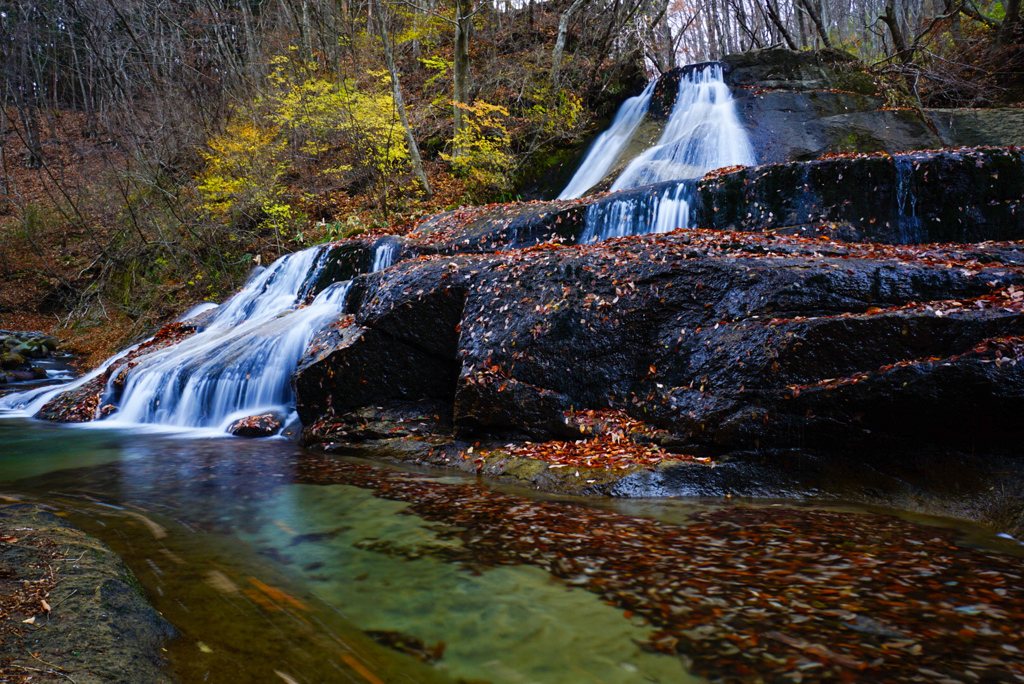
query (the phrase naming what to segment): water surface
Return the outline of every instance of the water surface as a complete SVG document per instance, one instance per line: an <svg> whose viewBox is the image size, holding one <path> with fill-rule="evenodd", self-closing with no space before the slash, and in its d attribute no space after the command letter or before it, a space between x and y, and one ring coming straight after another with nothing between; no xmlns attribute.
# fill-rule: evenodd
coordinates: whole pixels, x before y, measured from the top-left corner
<svg viewBox="0 0 1024 684"><path fill-rule="evenodd" d="M1017 543L975 526L934 519L908 520L887 512L780 502L566 500L447 473L413 471L305 452L283 440L200 439L0 419L0 491L9 498L42 502L111 545L137 574L154 605L184 633L168 646L171 667L182 682L690 682L758 677L783 681L907 681L910 671L925 681L1003 681L1024 676L1024 645L1019 634L1024 603Z"/></svg>

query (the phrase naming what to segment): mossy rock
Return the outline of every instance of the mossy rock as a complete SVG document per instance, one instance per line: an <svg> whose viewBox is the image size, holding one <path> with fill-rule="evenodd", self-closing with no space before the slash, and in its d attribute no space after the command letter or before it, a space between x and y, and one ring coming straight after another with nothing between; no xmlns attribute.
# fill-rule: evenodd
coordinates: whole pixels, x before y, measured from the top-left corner
<svg viewBox="0 0 1024 684"><path fill-rule="evenodd" d="M27 359L19 353L9 352L0 356L0 367L6 370L15 370L25 368L28 364Z"/></svg>

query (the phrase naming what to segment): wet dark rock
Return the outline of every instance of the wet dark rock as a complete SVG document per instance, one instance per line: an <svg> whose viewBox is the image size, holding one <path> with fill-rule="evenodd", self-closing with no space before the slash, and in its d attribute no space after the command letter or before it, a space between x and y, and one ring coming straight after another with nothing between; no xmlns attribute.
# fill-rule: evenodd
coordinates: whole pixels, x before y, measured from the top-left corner
<svg viewBox="0 0 1024 684"><path fill-rule="evenodd" d="M0 564L6 576L25 582L39 581L54 571L59 581L50 594L48 612L40 605L36 614L21 618L36 617L35 624L25 626L19 638L8 640L0 657L0 666L6 674L32 676L40 672L40 662L60 672L63 678L86 684L114 681L127 682L172 682L161 656L161 644L177 635L176 630L148 604L136 579L117 555L101 542L54 515L31 505L17 504L0 507L0 526L22 540L20 544L5 544ZM26 540L54 544L62 558L58 561L42 556Z"/></svg>
<svg viewBox="0 0 1024 684"><path fill-rule="evenodd" d="M443 656L446 646L444 642L439 642L431 646L426 645L422 640L417 637L399 632L367 630L365 634L380 644L411 656L422 662L432 664L440 660Z"/></svg>
<svg viewBox="0 0 1024 684"><path fill-rule="evenodd" d="M880 96L877 84L861 63L847 53L835 50L797 51L776 48L726 56L722 62L727 65L726 82L732 87L739 116L749 134L760 164L811 160L828 153L898 152L935 148L951 143L940 137L931 121L912 110L892 110ZM982 144L1006 145L1014 143L1011 139L987 139Z"/></svg>
<svg viewBox="0 0 1024 684"><path fill-rule="evenodd" d="M1000 108L996 109L929 109L924 112L929 116L945 146L1024 146L1024 110L1015 108Z"/></svg>
<svg viewBox="0 0 1024 684"><path fill-rule="evenodd" d="M27 366L27 360L21 354L11 352L0 355L0 367L6 370L11 370L20 369Z"/></svg>
<svg viewBox="0 0 1024 684"><path fill-rule="evenodd" d="M823 91L775 90L755 90L736 92L737 112L749 134L759 162L765 164L812 160L829 153L862 153L881 152L896 153L911 150L932 149L944 146L943 140L931 129L931 123L912 110L883 109L884 103L880 98L856 93ZM992 141L987 144L1011 144L1007 142Z"/></svg>
<svg viewBox="0 0 1024 684"><path fill-rule="evenodd" d="M839 50L795 51L782 48L771 48L727 55L721 60L726 66L726 83L735 87L755 87L760 89L817 90L837 89L869 95L877 94L877 86L862 64L852 55Z"/></svg>
<svg viewBox="0 0 1024 684"><path fill-rule="evenodd" d="M698 183L694 223L699 226L723 230L783 230L830 222L835 236L850 240L903 244L1018 239L1024 236L1024 151L1017 148L971 148L945 151L841 157L802 163L779 164L745 169Z"/></svg>
<svg viewBox="0 0 1024 684"><path fill-rule="evenodd" d="M464 256L453 260L437 259L426 263L404 262L390 269L361 278L354 288L359 308L355 316L343 318L323 331L315 338L293 377L299 415L304 424L310 425L327 413L342 414L363 406L398 401L442 399L451 402L459 370L456 355L468 277L460 268L469 264Z"/></svg>
<svg viewBox="0 0 1024 684"><path fill-rule="evenodd" d="M553 239L574 243L582 232L587 200L571 200L570 201L532 202L466 207L438 214L420 223L408 237L410 251L415 254L444 254L493 252L502 249L530 247Z"/></svg>
<svg viewBox="0 0 1024 684"><path fill-rule="evenodd" d="M59 348L59 343L56 338L41 332L0 330L0 352L3 356L3 363L7 363L4 368L13 368L24 364L24 359L48 357ZM22 363L16 365L14 357L8 357L8 353L23 357Z"/></svg>
<svg viewBox="0 0 1024 684"><path fill-rule="evenodd" d="M332 283L348 280L371 269L374 248L379 241L365 238L354 238L332 244L313 266L299 295L300 299L308 302Z"/></svg>
<svg viewBox="0 0 1024 684"><path fill-rule="evenodd" d="M296 393L309 444L417 437L391 428L350 432L359 413L421 398L450 405L452 433L456 440L572 440L581 436L564 418L570 409L618 408L665 431L673 449L700 449L734 465L716 474L691 464L680 471L697 491L728 491L746 478L745 492L761 495L813 491L816 479L839 488L845 468L791 469L770 454L815 453L812 462L830 464L828 454L900 453L907 469L884 477L881 491L904 492L923 450L986 448L992 454L1010 451L1022 436L1016 416L1024 409L1023 312L1015 303L1024 297L1024 270L1004 263L1023 257L1019 245L985 243L962 248L881 248L833 241L692 230L659 237L617 239L589 247L562 247L406 262L365 280L361 309L316 343L295 376ZM616 493L660 492L671 466L619 485ZM507 458L477 463L481 470L505 474ZM451 455L429 449L415 458L444 464ZM349 434L334 439L324 426L347 422ZM545 478L532 471L524 476L536 484ZM984 518L1003 515L990 506Z"/></svg>
<svg viewBox="0 0 1024 684"><path fill-rule="evenodd" d="M228 426L227 432L235 436L247 438L260 438L273 436L281 431L284 421L284 417L274 413L263 414L250 416L236 420Z"/></svg>

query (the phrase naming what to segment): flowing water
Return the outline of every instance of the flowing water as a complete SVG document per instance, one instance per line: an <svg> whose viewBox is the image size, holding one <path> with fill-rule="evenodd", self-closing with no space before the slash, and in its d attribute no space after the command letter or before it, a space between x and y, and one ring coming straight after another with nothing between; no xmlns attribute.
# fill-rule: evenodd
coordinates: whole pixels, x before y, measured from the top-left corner
<svg viewBox="0 0 1024 684"><path fill-rule="evenodd" d="M579 239L579 244L589 244L612 237L668 232L680 228L688 228L690 207L694 186L694 181L680 181L653 188L641 193L631 193L624 196L604 198L593 203L588 207L585 219L585 228Z"/></svg>
<svg viewBox="0 0 1024 684"><path fill-rule="evenodd" d="M305 305L310 284L324 266L329 247L315 247L283 257L253 274L243 289L221 306L201 305L183 317L202 316L202 330L176 344L141 356L129 369L118 397L114 387L116 376L109 379L102 404L115 402L118 410L101 418L104 424L125 426L146 425L169 429L203 429L222 433L234 420L259 413L275 413L286 421L295 419L290 375L315 334L343 312L350 282L333 283ZM134 347L110 359L106 364L72 384L58 389L46 389L0 397L0 409L18 410L25 415L33 415L55 395L99 376L111 364L132 351ZM397 254L394 243L383 243L374 251L372 271L389 267Z"/></svg>
<svg viewBox="0 0 1024 684"><path fill-rule="evenodd" d="M869 657L905 657L921 668L971 668L968 656L991 657L981 640L966 655L934 641L942 630L976 630L994 614L1011 615L1024 604L1006 569L1019 567L1014 543L965 524L959 533L857 509L827 510L769 503L750 508L722 502L671 500L582 502L498 487L468 476L399 470L365 462L304 452L284 440L185 439L144 432L54 425L10 417L0 421L0 492L6 500L38 502L108 542L138 576L150 600L183 634L167 645L171 668L184 684L196 682L489 682L493 684L603 682L702 682L690 669L725 678L746 670L770 677L803 665L809 681L831 681L833 663L786 646L810 642L857 659L864 642L881 640L890 646ZM997 636L996 655L1009 668L1016 638L988 629ZM884 636L869 636L841 625L866 625ZM1001 548L1000 553L970 548L979 544ZM932 584L944 588L939 594L921 591ZM912 641L885 635L914 634ZM50 602L62 599L58 584Z"/></svg>
<svg viewBox="0 0 1024 684"><path fill-rule="evenodd" d="M724 81L721 65L714 64L685 73L680 79L678 95L662 135L657 144L649 148L632 160L611 186L611 192L672 180L699 178L711 170L736 165L749 166L755 164L755 155L746 133L739 120L731 93Z"/></svg>
<svg viewBox="0 0 1024 684"><path fill-rule="evenodd" d="M595 185L605 176L619 158L648 110L652 94L658 80L651 80L640 95L627 99L620 107L610 127L599 136L591 147L576 173L557 199L561 200L578 198Z"/></svg>
<svg viewBox="0 0 1024 684"><path fill-rule="evenodd" d="M713 64L687 71L680 78L677 98L658 143L634 158L619 175L611 186L612 192L657 184L662 185L596 201L588 208L585 229L579 242L587 244L611 237L665 232L688 227L694 182L711 170L736 165L751 166L757 161L748 136L739 120L731 93L723 80L722 66ZM559 199L579 197L601 180L619 158L646 112L652 88L650 84L643 94L624 103L611 127L600 137Z"/></svg>

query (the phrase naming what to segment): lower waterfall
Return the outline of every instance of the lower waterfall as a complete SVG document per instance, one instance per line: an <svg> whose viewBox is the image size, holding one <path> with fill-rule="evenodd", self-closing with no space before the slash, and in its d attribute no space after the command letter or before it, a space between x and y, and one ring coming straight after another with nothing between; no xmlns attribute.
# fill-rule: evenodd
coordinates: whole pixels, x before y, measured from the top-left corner
<svg viewBox="0 0 1024 684"><path fill-rule="evenodd" d="M582 244L590 244L607 238L655 233L665 233L676 229L689 227L690 207L694 185L694 181L680 181L629 193L623 193L624 196L598 200L589 206L585 218L585 228L578 242Z"/></svg>
<svg viewBox="0 0 1024 684"><path fill-rule="evenodd" d="M307 305L307 288L322 268L330 251L329 246L318 246L282 257L268 267L257 271L237 294L220 306L202 305L190 312L200 324L200 331L174 345L142 356L129 370L117 404L119 409L100 420L109 425L151 425L224 430L236 419L258 413L276 413L283 419L291 418L294 403L290 383L291 372L315 334L343 312L351 281L334 283L315 296ZM92 380L136 347L132 347L111 358L101 367L72 384L15 394L0 399L0 409L14 409L32 416L54 396ZM390 267L398 251L394 242L380 242L373 251L371 271ZM107 384L104 399L115 395L112 377Z"/></svg>

